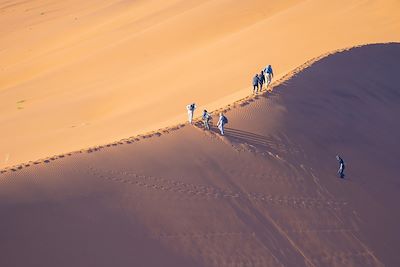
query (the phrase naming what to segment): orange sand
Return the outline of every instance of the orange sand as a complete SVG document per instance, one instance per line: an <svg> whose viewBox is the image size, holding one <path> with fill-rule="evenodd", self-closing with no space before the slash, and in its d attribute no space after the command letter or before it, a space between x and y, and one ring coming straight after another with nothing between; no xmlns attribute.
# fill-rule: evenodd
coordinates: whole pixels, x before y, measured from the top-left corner
<svg viewBox="0 0 400 267"><path fill-rule="evenodd" d="M224 0L194 1L180 0L168 1L157 0L147 1L77 1L38 0L34 1L1 1L0 6L0 168L23 162L108 142L185 121L185 104L194 101L199 105L199 111L204 107L212 110L232 102L250 93L251 76L267 63L273 65L278 78L309 59L332 50L366 43L400 41L400 2L396 0L374 1L355 0L351 1L290 0L280 1L228 1Z"/></svg>

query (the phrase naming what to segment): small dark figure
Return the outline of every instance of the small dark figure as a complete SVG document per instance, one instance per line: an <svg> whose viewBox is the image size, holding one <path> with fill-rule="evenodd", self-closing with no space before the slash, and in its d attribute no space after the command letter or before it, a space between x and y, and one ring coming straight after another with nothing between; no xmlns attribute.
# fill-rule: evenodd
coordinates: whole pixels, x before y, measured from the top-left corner
<svg viewBox="0 0 400 267"><path fill-rule="evenodd" d="M262 70L259 76L258 75L259 79L259 89L261 93L263 86L263 85L265 82L265 78L264 73Z"/></svg>
<svg viewBox="0 0 400 267"><path fill-rule="evenodd" d="M207 111L208 110L204 110L203 113L202 117L204 125L204 127L208 130L210 130L210 127L209 123L212 117L211 116Z"/></svg>
<svg viewBox="0 0 400 267"><path fill-rule="evenodd" d="M340 177L340 178L344 178L345 174L344 173L345 165L343 159L338 155L337 154L336 159L337 159L339 163L339 167L338 174Z"/></svg>
<svg viewBox="0 0 400 267"><path fill-rule="evenodd" d="M259 88L259 78L257 73L253 78L253 93L257 93Z"/></svg>

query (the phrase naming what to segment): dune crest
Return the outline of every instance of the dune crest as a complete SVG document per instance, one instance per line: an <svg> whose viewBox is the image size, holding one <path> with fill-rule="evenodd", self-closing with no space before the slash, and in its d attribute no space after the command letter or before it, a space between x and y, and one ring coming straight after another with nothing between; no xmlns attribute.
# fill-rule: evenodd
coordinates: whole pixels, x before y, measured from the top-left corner
<svg viewBox="0 0 400 267"><path fill-rule="evenodd" d="M201 1L109 1L99 0L94 2L41 0L37 1L8 1L0 4L0 119L2 134L0 142L0 168L16 164L110 142L185 121L185 105L194 100L201 106L213 110L249 95L251 76L265 64L272 63L279 78L297 66L310 59L333 50L367 43L400 41L398 13L400 9L399 1L316 1L287 0L268 3L264 1L236 2L219 0Z"/></svg>

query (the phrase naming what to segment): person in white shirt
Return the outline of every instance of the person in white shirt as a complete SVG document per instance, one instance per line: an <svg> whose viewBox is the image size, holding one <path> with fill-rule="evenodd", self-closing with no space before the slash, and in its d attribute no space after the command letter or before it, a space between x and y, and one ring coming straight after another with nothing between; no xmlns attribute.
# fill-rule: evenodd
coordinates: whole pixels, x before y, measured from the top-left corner
<svg viewBox="0 0 400 267"><path fill-rule="evenodd" d="M223 113L218 114L220 115L217 125L217 126L219 129L221 133L221 135L224 135L224 125L228 123L228 120L226 116L225 117Z"/></svg>
<svg viewBox="0 0 400 267"><path fill-rule="evenodd" d="M190 124L192 124L193 116L194 116L194 112L196 108L196 104L194 103L187 105L187 108L186 106L188 113L188 120Z"/></svg>

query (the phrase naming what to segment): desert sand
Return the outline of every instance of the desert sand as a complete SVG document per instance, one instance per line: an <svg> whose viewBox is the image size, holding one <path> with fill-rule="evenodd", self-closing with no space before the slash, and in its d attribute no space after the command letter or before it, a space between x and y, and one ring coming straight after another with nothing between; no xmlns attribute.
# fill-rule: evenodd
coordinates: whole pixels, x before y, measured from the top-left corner
<svg viewBox="0 0 400 267"><path fill-rule="evenodd" d="M226 113L229 119L225 136L221 137L215 128L205 132L199 125L184 125L106 146L97 151L89 150L66 154L60 159L41 162L0 174L0 266L399 266L400 225L399 202L399 146L400 127L397 116L400 112L400 90L398 84L398 65L400 57L400 43L365 46L339 52L306 64L281 81L271 92L231 104ZM336 177L336 154L343 156L347 166L345 180Z"/></svg>
<svg viewBox="0 0 400 267"><path fill-rule="evenodd" d="M80 1L76 0L62 1L51 0L21 1L0 1L0 168L102 144L184 122L186 104L195 101L199 107L214 110L250 94L251 77L268 63L273 65L278 79L306 61L334 50L370 43L400 41L400 2L396 0L365 1L359 0L342 1L298 0L269 1L177 0L118 1L114 0Z"/></svg>

